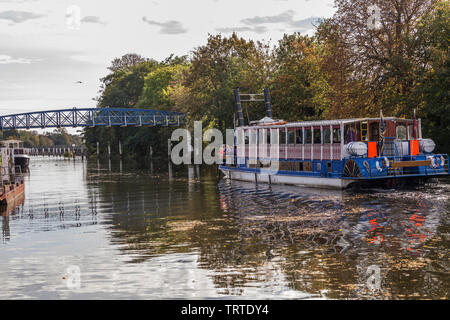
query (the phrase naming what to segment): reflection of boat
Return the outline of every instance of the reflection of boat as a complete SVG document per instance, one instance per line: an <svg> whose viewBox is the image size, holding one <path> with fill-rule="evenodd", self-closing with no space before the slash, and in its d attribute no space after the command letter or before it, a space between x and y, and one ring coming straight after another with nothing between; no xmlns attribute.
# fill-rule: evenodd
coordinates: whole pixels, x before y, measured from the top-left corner
<svg viewBox="0 0 450 320"><path fill-rule="evenodd" d="M380 118L347 119L324 121L308 121L289 123L273 119L267 89L262 100L255 100L251 94L251 99L242 101L265 101L268 108L266 117L259 121L254 121L245 126L241 104L241 95L237 89L235 95L240 125L235 130L235 146L226 147L222 154L226 155L220 169L229 179L272 184L285 184L336 188L343 189L353 184L372 185L377 184L395 186L411 180L422 182L440 176L449 176L448 154L433 154L435 143L430 139L422 139L421 119L384 118L380 113Z"/></svg>
<svg viewBox="0 0 450 320"><path fill-rule="evenodd" d="M18 166L20 166L22 171L26 171L29 167L30 159L29 155L27 155L24 147L23 146L23 142L19 140L4 140L6 141L1 141L1 146L4 147L8 148L13 150L14 158L14 164Z"/></svg>
<svg viewBox="0 0 450 320"><path fill-rule="evenodd" d="M23 176L20 169L16 170L14 163L12 159L13 155L13 149L5 148L0 148L0 175L1 179L0 194L0 205L9 205L13 203L18 199L24 196L24 192L25 190Z"/></svg>

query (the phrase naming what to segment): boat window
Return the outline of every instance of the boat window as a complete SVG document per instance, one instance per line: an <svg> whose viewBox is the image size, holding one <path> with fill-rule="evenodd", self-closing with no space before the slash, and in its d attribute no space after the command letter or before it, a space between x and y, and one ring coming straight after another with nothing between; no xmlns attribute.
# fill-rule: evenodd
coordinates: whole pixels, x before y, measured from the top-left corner
<svg viewBox="0 0 450 320"><path fill-rule="evenodd" d="M280 144L279 134L279 130L277 129L271 129L270 132L270 144Z"/></svg>
<svg viewBox="0 0 450 320"><path fill-rule="evenodd" d="M413 124L409 124L408 127L408 135L409 139L414 139L413 134ZM416 132L416 136L417 138L417 134Z"/></svg>
<svg viewBox="0 0 450 320"><path fill-rule="evenodd" d="M356 134L354 126L354 124L346 124L345 127L345 143L348 144L348 143L356 141Z"/></svg>
<svg viewBox="0 0 450 320"><path fill-rule="evenodd" d="M305 144L310 144L312 143L312 139L311 130L310 128L305 128L304 132L305 134Z"/></svg>
<svg viewBox="0 0 450 320"><path fill-rule="evenodd" d="M398 125L396 130L397 138L398 139L402 140L406 140L407 138L407 134L406 127L403 125Z"/></svg>
<svg viewBox="0 0 450 320"><path fill-rule="evenodd" d="M288 133L288 144L295 144L295 131L291 130L289 130Z"/></svg>
<svg viewBox="0 0 450 320"><path fill-rule="evenodd" d="M331 130L328 126L328 128L324 128L323 131L323 143L326 144L330 144L331 142Z"/></svg>
<svg viewBox="0 0 450 320"><path fill-rule="evenodd" d="M258 142L260 145L265 144L266 144L267 140L267 133L265 129L260 129L259 131L258 129L259 137Z"/></svg>
<svg viewBox="0 0 450 320"><path fill-rule="evenodd" d="M253 145L257 144L257 131L255 130L250 130L249 133L250 137L249 141L250 139L250 144L254 144Z"/></svg>
<svg viewBox="0 0 450 320"><path fill-rule="evenodd" d="M282 145L286 144L286 133L285 129L281 129L283 130L280 130L280 144L284 144Z"/></svg>
<svg viewBox="0 0 450 320"><path fill-rule="evenodd" d="M303 136L302 129L297 129L296 132L296 144L303 144Z"/></svg>
<svg viewBox="0 0 450 320"><path fill-rule="evenodd" d="M379 136L379 122L371 122L369 126L370 130L370 140L373 141L378 141L380 137Z"/></svg>
<svg viewBox="0 0 450 320"><path fill-rule="evenodd" d="M321 144L321 133L320 129L316 128L318 129L314 129L314 144Z"/></svg>
<svg viewBox="0 0 450 320"><path fill-rule="evenodd" d="M333 143L340 143L341 141L341 133L340 128L333 128Z"/></svg>
<svg viewBox="0 0 450 320"><path fill-rule="evenodd" d="M236 139L237 145L243 145L245 141L244 140L244 131L242 130L238 130L236 133Z"/></svg>

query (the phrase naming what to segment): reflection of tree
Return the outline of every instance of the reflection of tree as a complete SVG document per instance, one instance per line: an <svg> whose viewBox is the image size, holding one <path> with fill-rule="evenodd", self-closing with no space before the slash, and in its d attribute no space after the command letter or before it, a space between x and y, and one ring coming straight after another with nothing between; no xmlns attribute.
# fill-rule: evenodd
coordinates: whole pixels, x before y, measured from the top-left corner
<svg viewBox="0 0 450 320"><path fill-rule="evenodd" d="M415 292L424 297L434 297L445 290L443 275L436 271L423 271L433 265L430 261L442 260L441 249L445 244L434 245L434 249L427 247L439 238L437 228L441 223L439 212L441 204L435 202L423 191L410 192L354 194L277 186L256 186L252 184L219 182L219 187L207 171L202 173L203 182L189 180L180 174L174 180L131 177L124 176L99 185L102 202L111 204L111 239L135 262L141 262L156 255L196 251L199 255L198 266L213 271L211 276L219 292L225 294L240 294L249 286L275 282L285 279L291 289L317 295L323 293L332 298L369 298L412 297ZM382 286L380 291L372 292L366 287L367 269L372 264L381 268ZM410 236L422 234L416 238Z"/></svg>

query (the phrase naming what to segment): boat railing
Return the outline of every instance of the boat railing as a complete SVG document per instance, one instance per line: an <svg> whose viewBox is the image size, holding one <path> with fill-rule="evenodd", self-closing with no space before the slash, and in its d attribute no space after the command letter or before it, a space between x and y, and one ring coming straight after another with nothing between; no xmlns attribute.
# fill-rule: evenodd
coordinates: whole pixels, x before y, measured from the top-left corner
<svg viewBox="0 0 450 320"><path fill-rule="evenodd" d="M18 177L22 178L24 176L22 171L22 167L20 165L16 165L14 170L15 176L16 178L20 178Z"/></svg>
<svg viewBox="0 0 450 320"><path fill-rule="evenodd" d="M446 154L434 154L429 157L433 157L437 160L434 161L440 161L441 157L443 158L443 166L440 162L434 169L430 163L426 165L421 165L406 167L397 167L392 164L399 163L411 161L418 161L412 156L384 156L389 160L390 164L388 168L388 176L392 176L395 177L400 176L404 177L409 175L414 176L418 174L417 169L419 167L423 167L423 172L419 173L422 175L424 174L425 176L445 173L449 174L449 156ZM425 160L418 160L421 161L428 161L428 156Z"/></svg>

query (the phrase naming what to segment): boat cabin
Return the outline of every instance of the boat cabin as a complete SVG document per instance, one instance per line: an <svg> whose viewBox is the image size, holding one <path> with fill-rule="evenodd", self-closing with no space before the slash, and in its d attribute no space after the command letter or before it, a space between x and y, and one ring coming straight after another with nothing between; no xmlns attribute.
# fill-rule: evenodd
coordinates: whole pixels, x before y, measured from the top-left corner
<svg viewBox="0 0 450 320"><path fill-rule="evenodd" d="M0 147L9 148L7 149L12 149L14 154L25 154L24 145L23 141L19 140L3 140L5 141L0 141Z"/></svg>
<svg viewBox="0 0 450 320"><path fill-rule="evenodd" d="M366 154L352 154L374 158L385 155L394 156L414 155L418 154L418 140L422 137L420 120L414 120L395 118L372 118L352 119L287 123L281 120L273 120L266 117L260 121L252 122L250 126L236 128L237 146L245 144L245 156L242 149L237 157L254 158L271 158L269 148L278 141L280 159L307 160L341 160L353 155L348 151L348 145L357 142L363 143L368 146ZM393 150L387 148L381 149L384 135L384 146L394 143ZM413 127L416 122L416 128ZM272 154L274 150L272 146Z"/></svg>

